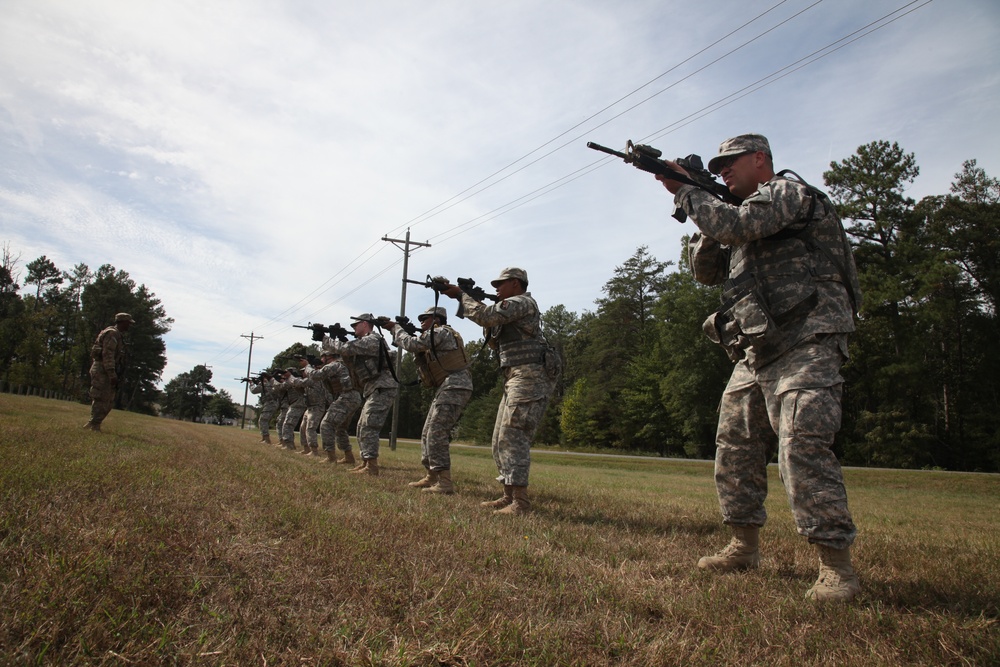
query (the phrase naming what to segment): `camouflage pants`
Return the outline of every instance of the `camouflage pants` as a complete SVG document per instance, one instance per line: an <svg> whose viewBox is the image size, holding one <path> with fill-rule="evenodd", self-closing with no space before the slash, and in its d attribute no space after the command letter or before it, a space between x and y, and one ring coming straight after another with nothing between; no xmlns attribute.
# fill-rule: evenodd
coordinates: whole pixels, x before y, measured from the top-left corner
<svg viewBox="0 0 1000 667"><path fill-rule="evenodd" d="M281 434L283 440L290 443L294 443L295 435L295 431L304 415L305 411L305 406L299 407L289 407L284 420ZM303 443L304 441L304 433L303 435Z"/></svg>
<svg viewBox="0 0 1000 667"><path fill-rule="evenodd" d="M271 419L272 419L277 411L277 403L265 403L261 408L258 424L262 439L270 436L269 427Z"/></svg>
<svg viewBox="0 0 1000 667"><path fill-rule="evenodd" d="M360 393L354 389L342 393L331 403L320 423L320 430L325 451L333 450L335 446L342 451L349 451L351 447L348 430L351 419L363 403Z"/></svg>
<svg viewBox="0 0 1000 667"><path fill-rule="evenodd" d="M89 395L92 401L90 423L99 426L113 408L116 386L110 379L101 363L95 361L90 368L91 383Z"/></svg>
<svg viewBox="0 0 1000 667"><path fill-rule="evenodd" d="M388 414L393 405L397 388L387 389L375 389L365 400L359 419L357 437L361 454L364 459L378 458L379 453L379 435Z"/></svg>
<svg viewBox="0 0 1000 667"><path fill-rule="evenodd" d="M421 462L425 468L433 471L450 470L450 449L451 433L472 395L472 390L443 388L437 392L425 419L421 439Z"/></svg>
<svg viewBox="0 0 1000 667"><path fill-rule="evenodd" d="M506 485L527 486L529 478L531 442L544 416L554 385L541 364L528 364L504 369L504 391L498 410L492 438L493 457L499 473L498 480Z"/></svg>
<svg viewBox="0 0 1000 667"><path fill-rule="evenodd" d="M311 406L306 409L303 422L300 428L300 434L304 434L305 440L305 444L311 449L318 449L319 443L318 429L325 412L324 405Z"/></svg>
<svg viewBox="0 0 1000 667"><path fill-rule="evenodd" d="M284 428L284 424L286 420L286 416L289 408L287 406L279 409L277 414L276 425L276 430L278 434L279 438L283 439Z"/></svg>
<svg viewBox="0 0 1000 667"><path fill-rule="evenodd" d="M767 465L776 448L778 453L778 467L798 532L811 542L834 548L845 548L854 541L856 530L847 503L847 496L840 465L831 448L840 425L842 381L839 370L846 357L846 334L815 336L805 341L755 373L745 362L737 363L722 398L716 442L715 480L723 519L727 524L761 526L766 522Z"/></svg>

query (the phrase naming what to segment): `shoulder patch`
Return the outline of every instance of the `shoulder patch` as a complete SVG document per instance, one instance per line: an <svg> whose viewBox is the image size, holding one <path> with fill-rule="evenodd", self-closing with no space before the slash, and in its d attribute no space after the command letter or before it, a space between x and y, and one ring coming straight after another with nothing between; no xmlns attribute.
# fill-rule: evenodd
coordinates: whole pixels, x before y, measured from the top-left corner
<svg viewBox="0 0 1000 667"><path fill-rule="evenodd" d="M767 204L772 201L772 192L769 184L763 184L752 194L745 199L743 203L760 203Z"/></svg>

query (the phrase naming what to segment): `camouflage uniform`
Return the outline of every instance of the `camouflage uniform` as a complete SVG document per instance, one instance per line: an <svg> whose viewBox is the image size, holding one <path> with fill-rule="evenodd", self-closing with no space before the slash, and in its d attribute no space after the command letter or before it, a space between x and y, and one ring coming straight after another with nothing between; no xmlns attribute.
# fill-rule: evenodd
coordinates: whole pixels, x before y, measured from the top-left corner
<svg viewBox="0 0 1000 667"><path fill-rule="evenodd" d="M117 327L117 322L124 321L133 322L131 316L124 313L116 314L116 325L105 328L99 333L91 350L92 364L90 369L91 383L89 394L92 401L90 421L85 426L94 430L100 430L100 426L113 407L115 393L125 367L126 347L122 331Z"/></svg>
<svg viewBox="0 0 1000 667"><path fill-rule="evenodd" d="M711 285L724 284L723 307L705 321L705 332L725 349L736 364L722 399L718 426L715 477L724 522L736 526L760 527L766 522L767 463L777 448L779 470L799 533L818 545L838 549L848 548L856 535L839 464L831 448L841 420L842 365L847 358L847 335L854 330L854 314L861 304L855 264L844 230L829 198L797 181L777 175L737 206L726 204L694 186L683 186L676 192L675 205L687 212L701 232L693 235L689 247L691 268L697 281Z"/></svg>
<svg viewBox="0 0 1000 667"><path fill-rule="evenodd" d="M313 450L318 450L319 444L318 428L328 405L327 400L327 390L321 381L314 381L311 376L317 371L309 366L303 369L304 377L292 379L292 385L302 390L305 397L305 409L302 423L300 427L300 433L304 439L304 446Z"/></svg>
<svg viewBox="0 0 1000 667"><path fill-rule="evenodd" d="M271 420L278 410L278 399L274 392L275 381L270 378L261 378L261 381L251 387L250 392L256 394L260 394L259 404L260 410L258 425L262 439L269 439L269 425Z"/></svg>
<svg viewBox="0 0 1000 667"><path fill-rule="evenodd" d="M327 395L333 397L322 419L320 426L324 450L329 452L336 448L346 452L351 450L348 429L351 419L361 406L363 401L360 392L354 388L350 374L346 366L340 360L334 360L313 372L309 379L322 387Z"/></svg>
<svg viewBox="0 0 1000 667"><path fill-rule="evenodd" d="M287 387L286 394L288 403L288 407L283 424L282 438L286 443L294 444L295 435L295 431L303 417L307 406L306 394L304 388L295 382L298 378L293 375L284 383Z"/></svg>
<svg viewBox="0 0 1000 667"><path fill-rule="evenodd" d="M288 398L288 384L282 379L276 378L272 390L277 406L277 414L275 428L281 441L284 442L284 426L289 407Z"/></svg>
<svg viewBox="0 0 1000 667"><path fill-rule="evenodd" d="M540 311L534 299L527 292L488 306L463 293L460 298L458 316L468 319L484 327L484 333L491 344L498 347L503 384L503 394L498 410L492 438L493 455L499 473L498 480L506 486L528 487L530 463L530 445L545 412L551 395L555 387L555 378L545 364L546 343L542 334Z"/></svg>
<svg viewBox="0 0 1000 667"><path fill-rule="evenodd" d="M416 336L411 335L398 326L394 330L394 340L399 347L414 354L425 386L438 387L424 422L421 438L421 464L430 471L451 470L450 452L451 433L472 395L473 386L467 360L459 370L449 371L432 366L441 358L447 358L448 353L454 353L461 348L460 338L454 330L446 325L436 325L432 329L419 332Z"/></svg>
<svg viewBox="0 0 1000 667"><path fill-rule="evenodd" d="M325 336L323 342L323 351L341 355L343 362L351 372L355 388L362 392L364 402L357 426L357 438L363 460L376 459L379 455L379 435L388 414L393 405L399 384L393 376L392 363L383 338L374 331L356 340L344 342ZM375 319L371 317L359 319Z"/></svg>

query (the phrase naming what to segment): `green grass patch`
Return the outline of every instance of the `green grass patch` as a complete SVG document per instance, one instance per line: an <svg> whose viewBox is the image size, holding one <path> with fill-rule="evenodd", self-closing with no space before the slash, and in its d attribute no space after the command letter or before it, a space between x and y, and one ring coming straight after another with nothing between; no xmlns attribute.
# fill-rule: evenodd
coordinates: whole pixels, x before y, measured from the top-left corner
<svg viewBox="0 0 1000 667"><path fill-rule="evenodd" d="M698 557L718 550L730 537L719 519L710 462L577 455L542 451L533 455L531 496L536 511L528 517L495 517L478 505L500 492L488 448L453 447L454 497L425 494L405 486L423 475L415 442L382 449L380 478L362 476L257 442L249 431L113 412L100 435L82 429L87 407L42 399L1 395L0 417L0 664L409 665L990 665L1000 663L1000 539L995 528L1000 479L990 475L852 469L845 471L851 504L860 531L854 555L864 594L851 606L818 606L802 599L817 572L813 550L795 532L776 471L772 475L761 570L736 576L712 576L695 569Z"/></svg>

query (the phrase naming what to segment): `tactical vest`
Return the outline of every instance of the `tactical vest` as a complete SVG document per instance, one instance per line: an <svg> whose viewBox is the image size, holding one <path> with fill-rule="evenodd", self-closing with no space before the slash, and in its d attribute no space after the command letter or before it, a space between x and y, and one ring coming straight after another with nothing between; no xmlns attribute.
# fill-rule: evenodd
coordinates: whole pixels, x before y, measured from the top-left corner
<svg viewBox="0 0 1000 667"><path fill-rule="evenodd" d="M446 330L454 337L457 349L442 351L437 351L430 349L416 353L415 359L419 379L425 387L440 387L451 373L467 369L470 363L465 351L463 340L459 333L450 327L444 325L436 328Z"/></svg>
<svg viewBox="0 0 1000 667"><path fill-rule="evenodd" d="M506 324L495 327L490 331L490 342L495 343L500 359L500 367L504 368L529 364L538 364L543 363L546 344L540 332L540 315L536 307L534 314L529 318L523 319L515 323Z"/></svg>
<svg viewBox="0 0 1000 667"><path fill-rule="evenodd" d="M860 288L848 240L831 202L824 193L798 179L797 183L809 189L812 201L808 212L785 229L773 235L733 248L731 252L729 278L724 283L722 307L705 322L705 329L710 338L723 346L734 360L742 358L744 349L753 346L757 355L757 367L772 360L798 341L798 331L804 326L811 311L817 304L817 283L824 281L840 282L846 288L854 313L860 307Z"/></svg>

